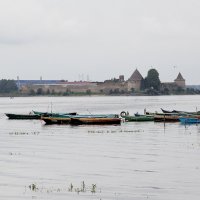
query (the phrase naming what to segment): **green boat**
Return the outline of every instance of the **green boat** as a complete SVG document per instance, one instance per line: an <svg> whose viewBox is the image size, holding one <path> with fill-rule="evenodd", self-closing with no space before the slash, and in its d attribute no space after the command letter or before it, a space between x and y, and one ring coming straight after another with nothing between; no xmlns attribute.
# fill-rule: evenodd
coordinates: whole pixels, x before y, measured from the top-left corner
<svg viewBox="0 0 200 200"><path fill-rule="evenodd" d="M125 121L129 122L134 121L141 122L150 121L154 121L154 116L152 115L147 115L133 116L127 115L129 116L126 116L122 117L126 120Z"/></svg>
<svg viewBox="0 0 200 200"><path fill-rule="evenodd" d="M77 115L77 113L76 112L68 113L60 113L48 112L44 112L34 111L33 109L33 113L36 115L38 115L48 117L48 116L55 117L64 117L70 115Z"/></svg>
<svg viewBox="0 0 200 200"><path fill-rule="evenodd" d="M129 113L124 111L123 110L120 114L120 116L124 119L126 119L124 120L128 122L135 121L141 122L150 121L154 121L154 115L148 115L150 114L142 115L137 113L133 116L129 115Z"/></svg>

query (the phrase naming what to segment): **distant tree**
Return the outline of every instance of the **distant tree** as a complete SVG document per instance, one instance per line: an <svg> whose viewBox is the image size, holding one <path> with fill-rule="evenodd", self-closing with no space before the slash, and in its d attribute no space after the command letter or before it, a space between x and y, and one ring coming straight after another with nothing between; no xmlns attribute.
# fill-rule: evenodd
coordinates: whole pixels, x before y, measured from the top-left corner
<svg viewBox="0 0 200 200"><path fill-rule="evenodd" d="M184 93L184 89L182 87L178 87L176 90L177 95L178 94L180 94Z"/></svg>
<svg viewBox="0 0 200 200"><path fill-rule="evenodd" d="M34 96L36 94L34 90L32 89L30 89L29 94L30 95Z"/></svg>
<svg viewBox="0 0 200 200"><path fill-rule="evenodd" d="M109 94L113 94L113 90L111 88L109 91Z"/></svg>
<svg viewBox="0 0 200 200"><path fill-rule="evenodd" d="M36 94L39 95L43 95L44 93L43 89L42 88L38 88Z"/></svg>
<svg viewBox="0 0 200 200"><path fill-rule="evenodd" d="M86 92L87 95L91 95L91 90L89 88Z"/></svg>
<svg viewBox="0 0 200 200"><path fill-rule="evenodd" d="M13 80L9 80L3 79L1 80L0 81L0 93L9 93L18 91L18 88L15 81Z"/></svg>
<svg viewBox="0 0 200 200"><path fill-rule="evenodd" d="M133 88L131 88L131 93L134 93L135 91L135 89Z"/></svg>
<svg viewBox="0 0 200 200"><path fill-rule="evenodd" d="M145 93L149 95L159 95L159 92L156 90L152 88L148 88L150 89L146 89Z"/></svg>
<svg viewBox="0 0 200 200"><path fill-rule="evenodd" d="M115 88L113 92L115 94L119 94L120 93L119 88Z"/></svg>
<svg viewBox="0 0 200 200"><path fill-rule="evenodd" d="M169 89L168 88L164 88L163 93L165 95L169 95Z"/></svg>
<svg viewBox="0 0 200 200"><path fill-rule="evenodd" d="M67 96L70 95L70 90L67 88L65 92L64 91L63 96Z"/></svg>
<svg viewBox="0 0 200 200"><path fill-rule="evenodd" d="M54 95L55 95L55 91L56 90L52 89L51 94Z"/></svg>
<svg viewBox="0 0 200 200"><path fill-rule="evenodd" d="M153 89L158 90L160 89L160 85L161 83L159 78L159 74L156 69L150 69L148 72L147 76L144 81L145 88L149 88Z"/></svg>
<svg viewBox="0 0 200 200"><path fill-rule="evenodd" d="M47 88L46 95L50 95L50 90L48 89Z"/></svg>

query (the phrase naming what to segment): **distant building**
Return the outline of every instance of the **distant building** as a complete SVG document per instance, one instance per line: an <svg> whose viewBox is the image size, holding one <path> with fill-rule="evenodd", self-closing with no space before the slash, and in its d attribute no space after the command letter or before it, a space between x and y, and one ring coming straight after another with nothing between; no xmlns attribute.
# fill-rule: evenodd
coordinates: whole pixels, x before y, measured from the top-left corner
<svg viewBox="0 0 200 200"><path fill-rule="evenodd" d="M127 93L127 85L124 79L124 76L122 75L120 75L119 78L115 78L108 80L103 81L105 82L100 82L96 85L99 86L95 89L97 89L96 92L99 93L99 92L105 94L120 94Z"/></svg>
<svg viewBox="0 0 200 200"><path fill-rule="evenodd" d="M124 80L124 75L120 75L119 78L115 78L108 80L103 81L105 82L99 82L79 81L69 82L65 80L24 80L17 80L18 86L21 90L22 92L27 93L31 91L37 92L37 91L42 89L43 92L54 93L82 93L105 94L123 94L133 92L140 92L143 80L144 80L143 77L138 70L137 68L133 73L128 80ZM161 91L173 91L186 88L185 81L185 80L181 74L180 72L174 82L161 83Z"/></svg>
<svg viewBox="0 0 200 200"><path fill-rule="evenodd" d="M185 80L180 72L179 73L177 77L174 81L176 84L178 86L182 88L185 88L186 87L185 82Z"/></svg>
<svg viewBox="0 0 200 200"><path fill-rule="evenodd" d="M185 80L181 74L180 71L177 77L174 81L175 82L169 82L161 83L161 90L166 91L166 90L171 91L175 90L184 89L186 88Z"/></svg>
<svg viewBox="0 0 200 200"><path fill-rule="evenodd" d="M132 91L133 89L137 91L140 91L141 90L141 86L142 84L143 78L139 71L136 69L128 80L127 82L128 90L128 91Z"/></svg>

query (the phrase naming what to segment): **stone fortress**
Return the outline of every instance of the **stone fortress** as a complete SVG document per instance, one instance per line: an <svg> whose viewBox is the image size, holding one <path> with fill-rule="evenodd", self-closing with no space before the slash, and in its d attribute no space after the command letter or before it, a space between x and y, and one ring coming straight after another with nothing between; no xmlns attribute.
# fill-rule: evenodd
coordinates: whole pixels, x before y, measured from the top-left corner
<svg viewBox="0 0 200 200"><path fill-rule="evenodd" d="M143 77L138 70L137 68L133 73L128 80L124 80L124 76L120 75L118 79L115 78L110 80L106 80L103 82L99 82L77 81L72 82L64 81L54 81L46 80L34 81L27 83L29 84L24 84L20 86L22 92L25 93L29 93L27 92L31 90L35 92L36 92L40 89L44 92L54 93L52 92L59 93L86 93L91 94L89 93L98 94L118 94L116 93L122 94L134 92L140 92L141 90L142 82L144 78ZM184 89L186 88L185 80L181 74L182 73L179 73L176 79L172 82L161 83L161 90L169 90L167 91L175 90L179 88ZM20 85L20 81L18 79L18 85Z"/></svg>

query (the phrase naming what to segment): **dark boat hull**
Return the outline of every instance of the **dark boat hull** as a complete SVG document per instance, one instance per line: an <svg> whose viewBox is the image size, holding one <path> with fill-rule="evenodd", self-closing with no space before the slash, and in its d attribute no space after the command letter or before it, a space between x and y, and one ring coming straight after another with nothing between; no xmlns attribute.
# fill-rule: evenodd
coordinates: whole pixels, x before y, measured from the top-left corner
<svg viewBox="0 0 200 200"><path fill-rule="evenodd" d="M121 118L71 118L70 124L75 125L87 124L88 125L117 125L121 124Z"/></svg>
<svg viewBox="0 0 200 200"><path fill-rule="evenodd" d="M69 124L71 120L71 118L63 118L49 117L41 117L41 118L45 123L49 125L52 124Z"/></svg>
<svg viewBox="0 0 200 200"><path fill-rule="evenodd" d="M33 111L34 114L46 117L60 117L68 115L77 115L77 112L67 113L57 113L47 112L43 112Z"/></svg>
<svg viewBox="0 0 200 200"><path fill-rule="evenodd" d="M154 121L157 122L178 122L179 120L179 115L161 115L157 114L159 115L154 115Z"/></svg>
<svg viewBox="0 0 200 200"><path fill-rule="evenodd" d="M132 121L139 122L154 121L154 116L148 115L142 115L144 116L140 115L142 116L128 116L122 117L126 120L124 121L130 122L134 122Z"/></svg>
<svg viewBox="0 0 200 200"><path fill-rule="evenodd" d="M42 118L38 115L31 115L21 114L17 114L5 113L6 116L10 119L14 119L25 120L38 119Z"/></svg>
<svg viewBox="0 0 200 200"><path fill-rule="evenodd" d="M173 110L171 111L165 110L161 108L162 112L167 114L171 114L169 113L174 114L172 113L176 114L175 113L182 115L183 113L185 115L186 114L199 115L200 115L200 111L193 112L183 111Z"/></svg>

